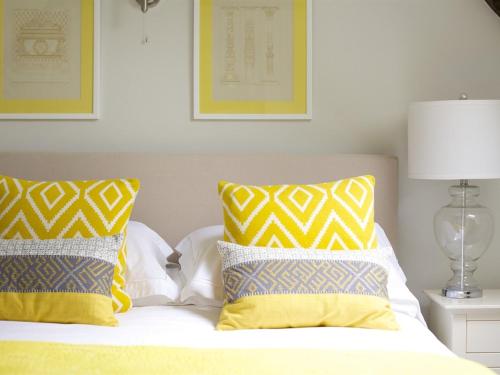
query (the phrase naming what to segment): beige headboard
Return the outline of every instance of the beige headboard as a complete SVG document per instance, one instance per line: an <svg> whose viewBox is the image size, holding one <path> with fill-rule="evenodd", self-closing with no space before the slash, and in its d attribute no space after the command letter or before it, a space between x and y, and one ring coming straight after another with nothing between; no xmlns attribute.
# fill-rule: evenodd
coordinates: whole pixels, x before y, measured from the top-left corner
<svg viewBox="0 0 500 375"><path fill-rule="evenodd" d="M142 186L133 213L133 219L144 222L155 230L173 246L185 235L198 227L222 223L222 213L217 193L217 182L222 179L249 184L309 183L321 182L358 175L372 174L377 178L375 215L377 220L384 228L393 244L397 243L397 211L398 197L397 158L378 155L350 155L346 154L309 156L297 155L182 155L131 153L0 153L0 174L35 180L72 179L97 179L115 177L135 177L141 180Z"/></svg>

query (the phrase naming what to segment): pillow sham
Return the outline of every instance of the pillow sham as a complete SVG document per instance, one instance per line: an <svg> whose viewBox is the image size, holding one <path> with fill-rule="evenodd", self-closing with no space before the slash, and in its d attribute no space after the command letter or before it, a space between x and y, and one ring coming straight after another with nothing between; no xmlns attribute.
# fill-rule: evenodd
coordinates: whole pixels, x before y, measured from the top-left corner
<svg viewBox="0 0 500 375"><path fill-rule="evenodd" d="M0 175L0 239L56 239L80 237L88 238L102 236L107 236L123 233L126 237L126 228L140 184L137 179L121 179L74 181L29 181ZM125 291L126 251L126 240L119 252L114 274L112 289L113 305L115 312L126 312L131 306L131 299Z"/></svg>
<svg viewBox="0 0 500 375"><path fill-rule="evenodd" d="M223 235L224 229L222 225L201 228L194 231L180 241L176 248L181 255L179 259L179 263L181 268L180 273L182 280L182 288L180 294L180 302L184 304L192 304L200 306L207 306L222 307L223 291L221 271L221 260L217 248L217 242L223 239Z"/></svg>
<svg viewBox="0 0 500 375"><path fill-rule="evenodd" d="M312 185L285 185L259 186L241 185L224 181L219 182L219 192L223 207L225 231L224 240L242 245L287 248L311 248L333 250L377 249L374 219L374 196L375 178L371 176L361 176L337 181Z"/></svg>
<svg viewBox="0 0 500 375"><path fill-rule="evenodd" d="M394 270L403 283L407 283L407 278L403 270L400 265L393 248L385 232L379 223L374 224L376 228L376 232L378 240L378 248L383 249L386 254L391 265Z"/></svg>
<svg viewBox="0 0 500 375"><path fill-rule="evenodd" d="M388 277L388 265L383 257L375 255L349 251L330 252L318 250L264 248L260 247L247 247L225 242L218 242L218 249L221 255L224 290L224 303L217 326L218 330L328 326L371 328L393 330L399 329L388 299L387 283Z"/></svg>
<svg viewBox="0 0 500 375"><path fill-rule="evenodd" d="M200 306L208 306L221 307L223 303L223 291L221 271L221 262L216 243L223 240L224 232L223 224L201 228L194 231L181 240L175 249L181 254L179 261L181 267L182 287L180 294L180 302L184 304L192 304ZM418 302L405 285L406 277L399 264L393 249L382 227L377 222L375 226L378 239L378 249L387 259L390 266L390 274L388 286L390 299L394 310L399 311L399 306L404 306L404 311L413 317L420 316L420 311Z"/></svg>
<svg viewBox="0 0 500 375"><path fill-rule="evenodd" d="M42 240L0 240L0 320L89 324L111 326L118 325L112 308L111 287L119 250L122 246L123 234L107 237Z"/></svg>
<svg viewBox="0 0 500 375"><path fill-rule="evenodd" d="M134 306L166 305L178 301L180 290L180 282L179 269L166 269L166 264L165 259L169 256L174 253L173 249L154 231L144 224L139 222L130 221L128 225L127 234L127 270L126 291L132 299Z"/></svg>

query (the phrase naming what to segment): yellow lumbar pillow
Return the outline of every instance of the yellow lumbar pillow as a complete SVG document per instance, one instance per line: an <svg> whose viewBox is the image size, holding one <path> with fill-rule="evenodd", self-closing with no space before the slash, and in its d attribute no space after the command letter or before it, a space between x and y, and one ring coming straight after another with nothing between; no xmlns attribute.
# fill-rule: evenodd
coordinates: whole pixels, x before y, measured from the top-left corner
<svg viewBox="0 0 500 375"><path fill-rule="evenodd" d="M374 218L374 194L375 178L371 176L362 176L333 182L311 185L290 185L256 186L240 185L223 181L219 182L219 192L223 206L225 231L224 240L242 245L290 248L311 248L337 250L358 249L373 249L377 248Z"/></svg>
<svg viewBox="0 0 500 375"><path fill-rule="evenodd" d="M113 236L105 237L42 240L8 240L0 239L0 298L0 320L88 324L114 326L118 323L114 315L111 296L111 288L118 252L123 242L124 234L120 234Z"/></svg>
<svg viewBox="0 0 500 375"><path fill-rule="evenodd" d="M42 240L81 237L87 238L114 235L122 233L126 235L126 229L136 196L140 187L140 182L135 179L120 179L77 181L29 181L0 175L0 239L38 239ZM118 254L118 261L115 268L112 288L113 304L115 312L126 312L131 306L131 299L125 291L126 251L126 240L125 238Z"/></svg>
<svg viewBox="0 0 500 375"><path fill-rule="evenodd" d="M399 328L389 303L387 290L388 266L384 257L379 252L371 251L364 253L348 251L329 252L321 250L289 249L281 249L257 247L247 247L225 242L218 242L218 248L222 258L222 266L225 302L216 329L223 330L268 328L284 328L326 326L372 328L395 330Z"/></svg>

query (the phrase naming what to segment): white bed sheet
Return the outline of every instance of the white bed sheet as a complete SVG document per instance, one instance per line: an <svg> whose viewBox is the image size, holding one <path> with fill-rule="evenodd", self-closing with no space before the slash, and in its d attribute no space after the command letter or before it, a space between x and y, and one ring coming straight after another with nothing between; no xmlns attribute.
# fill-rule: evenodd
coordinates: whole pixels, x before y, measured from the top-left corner
<svg viewBox="0 0 500 375"><path fill-rule="evenodd" d="M383 350L392 351L427 352L444 355L453 355L420 321L405 314L395 313L402 329L398 331L390 331L349 328L329 327L265 330L216 331L215 326L221 309L212 307L178 306L152 306L150 307L137 307L126 313L117 315L120 322L119 327L100 327L96 326L0 321L0 340L19 340L81 344L114 345L155 345L177 347L232 348L329 348L341 350Z"/></svg>

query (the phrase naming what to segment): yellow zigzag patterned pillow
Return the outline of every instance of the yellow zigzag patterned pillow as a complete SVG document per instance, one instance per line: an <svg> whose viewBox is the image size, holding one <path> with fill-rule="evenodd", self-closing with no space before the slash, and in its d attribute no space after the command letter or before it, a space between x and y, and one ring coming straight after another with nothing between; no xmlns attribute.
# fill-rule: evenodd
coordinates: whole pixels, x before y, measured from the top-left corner
<svg viewBox="0 0 500 375"><path fill-rule="evenodd" d="M219 182L219 192L223 207L225 232L224 240L246 246L257 246L287 248L310 248L336 250L374 249L378 246L374 222L374 196L375 178L371 176L361 176L332 182L310 185L290 185L254 186L240 185L223 181Z"/></svg>
<svg viewBox="0 0 500 375"><path fill-rule="evenodd" d="M40 182L23 180L0 175L0 239L36 239L43 240L81 237L86 238L110 236L126 232L127 225L140 184L137 179L117 179L86 181L52 181ZM126 237L123 242L118 254L118 261L115 268L111 292L114 312L126 312L131 306L131 299L125 291L126 251Z"/></svg>

